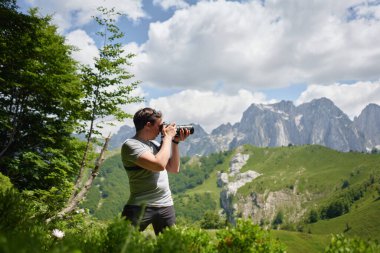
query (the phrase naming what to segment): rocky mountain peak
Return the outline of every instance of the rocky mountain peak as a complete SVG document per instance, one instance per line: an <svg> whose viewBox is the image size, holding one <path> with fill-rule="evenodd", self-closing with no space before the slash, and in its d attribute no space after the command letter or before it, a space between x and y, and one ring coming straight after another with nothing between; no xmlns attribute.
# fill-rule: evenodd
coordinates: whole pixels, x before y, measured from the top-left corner
<svg viewBox="0 0 380 253"><path fill-rule="evenodd" d="M367 150L369 150L374 147L380 147L380 106L376 104L369 104L364 108L359 116L354 118L354 125L359 131L363 133L365 139L365 143Z"/></svg>
<svg viewBox="0 0 380 253"><path fill-rule="evenodd" d="M223 124L216 128L209 135L199 124L194 124L195 133L180 145L180 151L182 155L192 156L196 154L203 155L221 151L229 150L242 145L247 144L264 147L271 146L286 146L290 144L296 145L317 144L325 146L340 151L365 151L380 144L380 106L375 104L369 104L355 120L353 121L329 99L325 98L321 98L296 106L290 101L283 101L269 105L263 104L251 104L244 112L240 122L233 124L229 123ZM134 128L125 127L120 129L119 133L111 138L115 138L120 146L127 136L134 132Z"/></svg>

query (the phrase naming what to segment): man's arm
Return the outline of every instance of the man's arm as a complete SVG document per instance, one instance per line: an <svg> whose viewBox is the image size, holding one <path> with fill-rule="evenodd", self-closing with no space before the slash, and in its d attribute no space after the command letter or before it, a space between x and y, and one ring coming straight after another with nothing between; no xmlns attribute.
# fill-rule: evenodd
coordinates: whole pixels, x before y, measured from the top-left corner
<svg viewBox="0 0 380 253"><path fill-rule="evenodd" d="M172 147L172 155L168 162L166 169L168 172L173 173L179 173L180 167L180 160L179 143L180 141L184 141L190 134L190 132L187 128L185 131L183 130L180 131L180 136L175 136L171 145Z"/></svg>
<svg viewBox="0 0 380 253"><path fill-rule="evenodd" d="M166 170L171 173L179 173L180 167L180 159L179 148L179 144L172 142L171 147L172 145L171 151L172 149L172 155L168 162L167 167L166 165Z"/></svg>
<svg viewBox="0 0 380 253"><path fill-rule="evenodd" d="M150 170L156 172L165 170L166 167L168 163L170 156L171 137L169 136L165 136L162 141L161 147L159 152L155 155L148 151L147 151L143 153L137 158L136 163L139 166L145 169Z"/></svg>

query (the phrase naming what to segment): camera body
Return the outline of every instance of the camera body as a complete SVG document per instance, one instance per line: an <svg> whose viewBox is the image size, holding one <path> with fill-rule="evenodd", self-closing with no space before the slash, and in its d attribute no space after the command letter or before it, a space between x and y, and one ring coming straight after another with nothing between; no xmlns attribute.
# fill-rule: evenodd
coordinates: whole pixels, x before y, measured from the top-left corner
<svg viewBox="0 0 380 253"><path fill-rule="evenodd" d="M189 130L190 134L193 134L194 133L194 129L193 125L189 124L185 124L187 125L176 125L176 136L179 136L180 135L180 131L181 129L185 130L185 129ZM163 126L166 126L170 124L166 123L163 123L160 128L160 131L162 131Z"/></svg>

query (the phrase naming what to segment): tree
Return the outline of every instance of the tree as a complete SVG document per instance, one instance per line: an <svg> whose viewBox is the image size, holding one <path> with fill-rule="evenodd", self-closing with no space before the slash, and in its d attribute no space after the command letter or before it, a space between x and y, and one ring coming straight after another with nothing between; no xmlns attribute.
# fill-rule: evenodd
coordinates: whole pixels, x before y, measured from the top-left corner
<svg viewBox="0 0 380 253"><path fill-rule="evenodd" d="M277 214L275 218L272 223L273 225L273 226L277 227L279 225L283 223L284 217L282 210L280 210Z"/></svg>
<svg viewBox="0 0 380 253"><path fill-rule="evenodd" d="M124 55L124 51L120 42L117 41L125 36L119 29L116 24L116 17L121 14L115 12L113 8L109 10L100 6L98 9L101 15L94 17L95 21L103 29L96 34L102 38L104 44L100 50L100 56L94 59L95 61L94 67L86 65L81 67L81 79L84 95L82 102L82 118L85 123L81 125L80 133L81 132L86 134L86 147L83 155L79 172L74 188L74 191L65 209L61 214L72 211L78 202L84 197L91 186L92 182L95 177L97 172L93 172L83 185L86 168L86 163L93 136L99 136L100 132L96 129L102 123L105 116L115 116L116 120L121 120L131 116L123 111L119 106L142 101L142 98L130 94L140 82L138 81L127 84L125 82L135 76L126 70L126 66L132 65L129 60L135 56L131 54Z"/></svg>
<svg viewBox="0 0 380 253"><path fill-rule="evenodd" d="M75 176L74 167L78 167L79 155L85 147L70 135L78 125L79 113L81 109L81 100L83 96L77 71L77 64L71 57L72 47L65 45L65 38L59 35L55 26L50 24L51 17L38 17L36 9L32 9L28 15L18 12L14 1L9 0L1 2L0 9L0 138L0 171L11 179L12 183L19 189L32 191L37 200L47 203L54 208L59 208L70 193L69 189Z"/></svg>
<svg viewBox="0 0 380 253"><path fill-rule="evenodd" d="M310 211L307 222L310 223L314 223L318 221L319 220L319 216L318 212L314 209L310 210Z"/></svg>
<svg viewBox="0 0 380 253"><path fill-rule="evenodd" d="M217 211L213 210L209 210L207 211L206 211L201 221L201 228L206 229L218 229L222 228L225 224L221 218Z"/></svg>

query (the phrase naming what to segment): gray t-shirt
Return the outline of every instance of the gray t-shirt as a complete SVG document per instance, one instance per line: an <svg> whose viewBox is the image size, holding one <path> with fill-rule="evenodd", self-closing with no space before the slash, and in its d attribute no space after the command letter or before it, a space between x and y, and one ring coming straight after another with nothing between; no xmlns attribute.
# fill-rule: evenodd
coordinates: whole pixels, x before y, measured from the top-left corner
<svg viewBox="0 0 380 253"><path fill-rule="evenodd" d="M130 197L127 204L132 205L144 205L154 207L161 207L172 206L173 202L169 185L168 175L166 170L155 172L139 167L135 164L136 160L145 152L150 152L154 154L158 153L160 145L154 141L142 141L132 138L133 139L128 139L122 144L121 153L122 161L128 175L130 187Z"/></svg>

